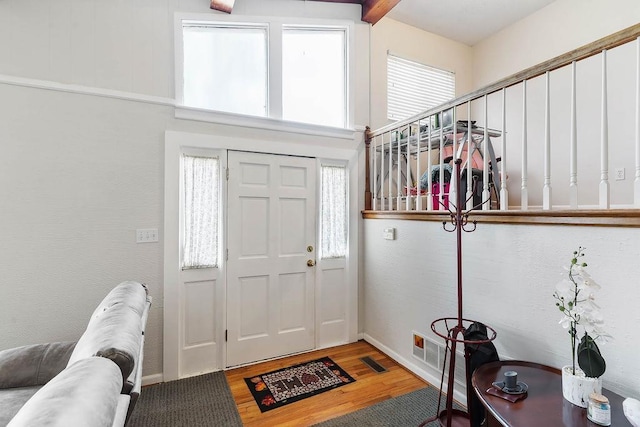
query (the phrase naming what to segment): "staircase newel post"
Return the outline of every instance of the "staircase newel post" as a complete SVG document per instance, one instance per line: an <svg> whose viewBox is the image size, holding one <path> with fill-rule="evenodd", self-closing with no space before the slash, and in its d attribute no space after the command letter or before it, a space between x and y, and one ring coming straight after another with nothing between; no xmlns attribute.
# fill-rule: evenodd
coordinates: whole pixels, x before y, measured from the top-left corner
<svg viewBox="0 0 640 427"><path fill-rule="evenodd" d="M371 139L371 130L368 125L365 130L365 185L364 202L365 210L372 210L372 197L370 181L370 162L371 157L370 153Z"/></svg>

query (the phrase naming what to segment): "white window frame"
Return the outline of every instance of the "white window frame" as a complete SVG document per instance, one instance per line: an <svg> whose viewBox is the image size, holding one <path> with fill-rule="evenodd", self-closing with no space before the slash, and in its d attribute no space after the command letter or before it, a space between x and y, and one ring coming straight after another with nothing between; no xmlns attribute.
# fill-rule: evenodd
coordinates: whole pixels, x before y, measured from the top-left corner
<svg viewBox="0 0 640 427"><path fill-rule="evenodd" d="M175 76L176 118L255 128L352 139L355 126L354 99L355 76L354 51L354 22L341 20L322 20L302 18L263 17L176 13L174 19L175 60L174 64ZM267 110L270 117L260 117L194 108L184 105L183 80L183 21L213 24L220 22L227 24L246 25L246 24L267 25L268 29L267 55L269 60L268 69L268 103ZM283 27L294 27L311 28L344 29L346 37L346 128L340 128L282 120L282 35Z"/></svg>
<svg viewBox="0 0 640 427"><path fill-rule="evenodd" d="M410 59L393 53L394 52L387 51L387 60L386 64L387 68L387 119L391 121L396 121L405 119L421 112L437 106L448 100L448 99L441 102L437 102L432 105L428 105L424 108L421 108L408 116L391 117L390 100L390 92L389 88L391 83L390 79L389 66L390 58L395 58L400 61L406 61L414 64L423 71L427 71L443 75L450 75L453 80L452 95L450 99L454 99L456 91L456 76L454 71L451 71L423 63L414 59Z"/></svg>

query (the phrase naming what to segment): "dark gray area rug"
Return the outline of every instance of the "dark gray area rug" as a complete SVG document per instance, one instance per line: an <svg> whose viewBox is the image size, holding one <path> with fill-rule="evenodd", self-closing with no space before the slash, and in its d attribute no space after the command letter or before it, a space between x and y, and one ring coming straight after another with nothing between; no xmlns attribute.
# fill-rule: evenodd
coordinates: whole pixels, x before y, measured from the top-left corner
<svg viewBox="0 0 640 427"><path fill-rule="evenodd" d="M317 424L312 427L350 427L354 426L363 427L402 427L417 426L425 420L436 415L439 391L433 387L427 387L416 391L384 401L372 406ZM429 427L440 426L436 421L426 425ZM441 411L445 405L445 397L442 398Z"/></svg>
<svg viewBox="0 0 640 427"><path fill-rule="evenodd" d="M242 427L242 423L225 376L222 371L159 384L143 388L130 419L128 426L133 427L176 427L180 426L199 427L219 426L230 427Z"/></svg>

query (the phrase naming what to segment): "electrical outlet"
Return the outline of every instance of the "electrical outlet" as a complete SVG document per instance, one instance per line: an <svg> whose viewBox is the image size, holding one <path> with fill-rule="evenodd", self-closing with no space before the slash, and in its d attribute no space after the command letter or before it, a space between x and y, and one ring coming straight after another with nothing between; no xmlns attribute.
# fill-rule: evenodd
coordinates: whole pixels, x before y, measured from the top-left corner
<svg viewBox="0 0 640 427"><path fill-rule="evenodd" d="M395 228L385 228L383 232L383 238L387 240L395 240Z"/></svg>
<svg viewBox="0 0 640 427"><path fill-rule="evenodd" d="M615 180L625 180L625 168L616 168L615 173Z"/></svg>
<svg viewBox="0 0 640 427"><path fill-rule="evenodd" d="M158 229L154 228L150 229L136 229L136 243L145 243L158 242Z"/></svg>

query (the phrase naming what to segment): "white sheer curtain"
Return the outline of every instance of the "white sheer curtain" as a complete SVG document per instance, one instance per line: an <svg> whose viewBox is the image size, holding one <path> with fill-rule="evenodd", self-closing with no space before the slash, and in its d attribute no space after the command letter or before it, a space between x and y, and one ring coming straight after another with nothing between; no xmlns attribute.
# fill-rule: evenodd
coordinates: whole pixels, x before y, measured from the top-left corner
<svg viewBox="0 0 640 427"><path fill-rule="evenodd" d="M322 194L321 203L321 254L322 258L338 258L346 256L347 240L347 189L346 168L338 166L322 166L321 171L321 190Z"/></svg>
<svg viewBox="0 0 640 427"><path fill-rule="evenodd" d="M219 259L218 255L219 187L219 162L217 158L182 155L184 189L184 232L182 258L182 269L217 267Z"/></svg>

